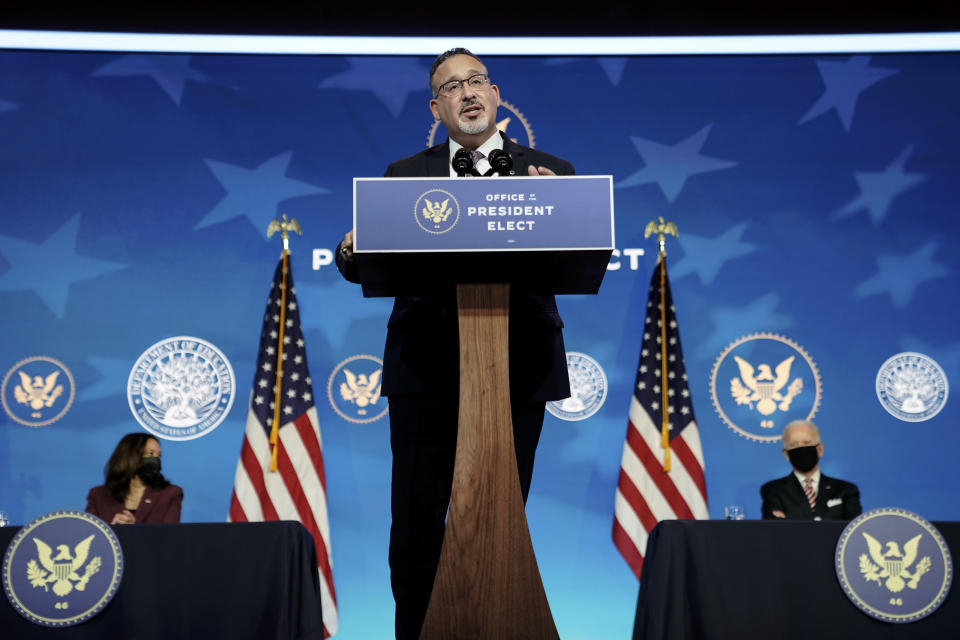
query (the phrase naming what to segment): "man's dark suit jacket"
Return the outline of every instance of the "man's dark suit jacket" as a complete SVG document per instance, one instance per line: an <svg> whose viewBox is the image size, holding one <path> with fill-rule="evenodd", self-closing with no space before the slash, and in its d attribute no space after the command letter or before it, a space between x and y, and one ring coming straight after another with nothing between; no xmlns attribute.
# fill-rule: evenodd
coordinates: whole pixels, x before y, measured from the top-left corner
<svg viewBox="0 0 960 640"><path fill-rule="evenodd" d="M860 515L862 511L859 490L855 484L826 476L821 473L816 499L815 508L811 509L802 485L791 472L788 476L768 482L761 487L762 505L762 518L772 520L774 510L782 511L788 519L812 519L816 517L826 520L850 520Z"/></svg>
<svg viewBox="0 0 960 640"><path fill-rule="evenodd" d="M161 489L146 488L140 504L134 513L137 523L179 523L183 496L183 491L181 487L174 485L169 485ZM89 492L85 511L100 518L109 524L114 516L125 508L123 502L117 501L105 485L94 487Z"/></svg>
<svg viewBox="0 0 960 640"><path fill-rule="evenodd" d="M397 297L388 324L384 358L381 392L384 396L448 391L457 387L459 379L458 319L455 290L452 286L449 295L422 297ZM509 325L511 397L519 401L547 401L565 398L570 394L565 352L561 329L563 325L554 296L526 294L511 288ZM386 177L448 177L450 173L449 142L444 143L390 164L385 173ZM559 175L572 175L575 169L569 162L539 151L516 144L504 136L504 148L513 158L515 175L526 176L530 165L547 167ZM336 255L337 265L344 277L353 282L358 281L355 265L345 263L338 248Z"/></svg>

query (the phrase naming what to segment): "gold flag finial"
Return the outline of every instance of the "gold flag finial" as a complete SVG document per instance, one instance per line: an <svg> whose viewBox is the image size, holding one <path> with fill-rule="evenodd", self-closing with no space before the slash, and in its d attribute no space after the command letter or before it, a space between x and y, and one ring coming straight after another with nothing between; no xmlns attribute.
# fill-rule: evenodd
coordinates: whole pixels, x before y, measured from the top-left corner
<svg viewBox="0 0 960 640"><path fill-rule="evenodd" d="M284 213L281 219L274 219L269 223L267 231L267 238L270 238L275 232L280 232L283 245L283 252L289 252L289 232L293 231L302 236L302 231L298 221L294 218L288 219Z"/></svg>
<svg viewBox="0 0 960 640"><path fill-rule="evenodd" d="M645 239L654 233L658 234L659 252L661 256L666 255L665 246L665 235L668 234L678 237L678 231L676 225L671 221L664 221L663 216L658 216L659 222L655 221L651 221L646 225L644 236Z"/></svg>

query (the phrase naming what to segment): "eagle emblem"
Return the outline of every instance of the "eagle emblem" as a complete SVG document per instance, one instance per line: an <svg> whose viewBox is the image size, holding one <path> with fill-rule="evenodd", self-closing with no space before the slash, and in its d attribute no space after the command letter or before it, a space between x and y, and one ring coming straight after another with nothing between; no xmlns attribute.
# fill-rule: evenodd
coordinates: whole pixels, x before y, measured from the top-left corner
<svg viewBox="0 0 960 640"><path fill-rule="evenodd" d="M888 541L885 546L869 534L864 532L863 535L867 543L869 554L860 554L859 559L860 571L868 582L875 581L879 586L883 578L887 578L883 584L890 592L897 593L907 587L916 590L921 577L931 569L931 561L929 556L924 556L917 564L913 572L908 571L916 558L919 544L922 534L918 534L905 543L902 553L896 541Z"/></svg>
<svg viewBox="0 0 960 640"><path fill-rule="evenodd" d="M48 591L51 582L54 594L61 597L66 596L73 590L84 591L89 580L101 567L101 559L98 555L87 562L90 546L95 536L91 534L78 543L73 549L72 554L68 544L57 544L55 556L50 546L35 536L33 540L37 548L39 564L36 559L31 559L27 565L27 577L34 588L43 587L44 591ZM82 574L77 572L87 563Z"/></svg>
<svg viewBox="0 0 960 640"><path fill-rule="evenodd" d="M378 369L368 376L362 373L356 374L345 368L344 373L347 381L340 384L340 396L346 401L354 403L359 408L358 413L366 414L364 407L377 403L380 396L380 376L383 369Z"/></svg>
<svg viewBox="0 0 960 640"><path fill-rule="evenodd" d="M18 403L30 406L32 410L37 411L44 407L50 407L63 392L64 388L62 384L56 384L60 371L55 371L44 378L40 376L34 376L32 380L24 371L17 371L22 382L14 387L14 395Z"/></svg>
<svg viewBox="0 0 960 640"><path fill-rule="evenodd" d="M759 364L756 369L748 362L738 356L733 356L739 368L740 377L732 377L730 384L732 396L738 405L748 405L751 410L755 408L762 416L768 416L779 410L788 411L792 401L803 389L802 379L797 377L787 386L795 356L790 356L777 365L772 372L769 364Z"/></svg>
<svg viewBox="0 0 960 640"><path fill-rule="evenodd" d="M287 236L289 231L293 231L302 236L302 231L297 219L293 218L288 220L286 215L282 215L282 220L278 219L271 220L268 225L267 236L269 239L275 232L280 232L283 237Z"/></svg>
<svg viewBox="0 0 960 640"><path fill-rule="evenodd" d="M424 198L425 205L422 211L424 217L434 223L435 228L439 228L441 222L445 222L452 212L452 208L448 208L449 202L449 198L445 199L441 202L434 202L428 199Z"/></svg>

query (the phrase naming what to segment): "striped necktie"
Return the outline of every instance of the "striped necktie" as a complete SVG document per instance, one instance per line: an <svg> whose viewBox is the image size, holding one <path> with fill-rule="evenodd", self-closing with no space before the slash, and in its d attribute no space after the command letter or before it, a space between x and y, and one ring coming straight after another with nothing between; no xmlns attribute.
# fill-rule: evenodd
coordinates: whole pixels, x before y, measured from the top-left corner
<svg viewBox="0 0 960 640"><path fill-rule="evenodd" d="M804 491L811 509L812 511L815 507L816 501L816 492L812 484L814 480L810 477L806 477L804 481Z"/></svg>

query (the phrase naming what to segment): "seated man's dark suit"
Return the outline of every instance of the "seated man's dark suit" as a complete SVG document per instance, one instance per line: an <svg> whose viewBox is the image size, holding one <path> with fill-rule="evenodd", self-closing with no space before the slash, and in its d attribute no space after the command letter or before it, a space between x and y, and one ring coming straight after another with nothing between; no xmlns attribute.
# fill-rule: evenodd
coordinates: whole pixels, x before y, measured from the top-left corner
<svg viewBox="0 0 960 640"><path fill-rule="evenodd" d="M451 286L448 294L425 297L397 297L389 320L383 362L381 394L388 397L393 458L392 491L392 520L389 557L393 590L397 606L397 638L417 638L426 611L440 555L454 467L459 403L459 354L458 315L455 287ZM527 499L546 401L566 398L570 394L561 321L553 295L533 295L511 288L509 323L510 390L516 454L523 498ZM450 166L448 141L388 165L386 177L450 177ZM559 175L574 174L573 166L562 159L516 144L504 136L504 148L513 158L515 175L526 175L530 165L547 167ZM336 264L346 279L358 282L355 263L345 260L337 247Z"/></svg>
<svg viewBox="0 0 960 640"><path fill-rule="evenodd" d="M826 476L821 473L814 509L811 509L803 488L793 472L789 476L768 482L761 487L762 505L762 518L767 519L775 518L772 512L778 510L784 513L787 519L813 519L817 517L826 520L851 520L862 513L859 490L855 484Z"/></svg>

